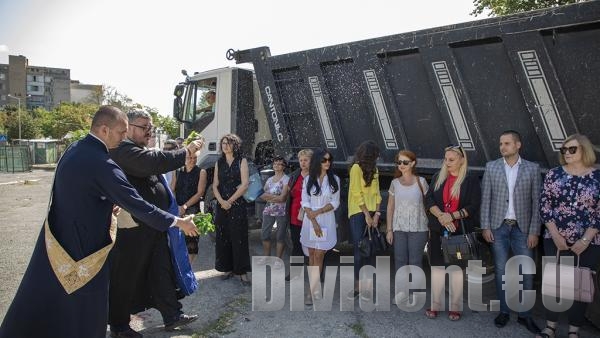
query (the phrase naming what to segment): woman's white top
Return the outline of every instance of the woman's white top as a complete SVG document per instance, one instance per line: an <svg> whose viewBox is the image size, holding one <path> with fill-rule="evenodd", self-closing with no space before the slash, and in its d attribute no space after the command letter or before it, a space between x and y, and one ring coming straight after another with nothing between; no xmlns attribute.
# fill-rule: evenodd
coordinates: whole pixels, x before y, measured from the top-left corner
<svg viewBox="0 0 600 338"><path fill-rule="evenodd" d="M328 204L332 205L334 209L325 213L318 215L316 219L323 232L323 236L319 238L315 235L312 222L304 214L300 236L300 241L303 246L304 253L308 255L306 248L314 248L324 250L331 250L336 244L337 240L335 215L334 210L338 208L340 203L340 189L341 187L339 178L335 176L339 188L334 194L328 180L328 176L324 177L321 185L321 191L320 195L314 195L315 186L313 186L310 196L306 189L310 177L306 176L303 181L301 205L304 208L309 208L313 210L319 209Z"/></svg>
<svg viewBox="0 0 600 338"><path fill-rule="evenodd" d="M392 182L389 189L389 198L394 198L394 209L393 216L388 214L388 217L392 217L393 231L416 232L428 231L428 222L423 203L423 195L416 180L412 185L408 186L402 185L397 177ZM425 195L429 188L425 179L419 176Z"/></svg>

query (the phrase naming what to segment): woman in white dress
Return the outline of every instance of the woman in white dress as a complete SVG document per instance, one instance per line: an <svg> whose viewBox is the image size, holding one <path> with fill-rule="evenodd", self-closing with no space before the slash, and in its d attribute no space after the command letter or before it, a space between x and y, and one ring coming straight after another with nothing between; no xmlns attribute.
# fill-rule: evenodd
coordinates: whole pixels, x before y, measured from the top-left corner
<svg viewBox="0 0 600 338"><path fill-rule="evenodd" d="M325 253L334 247L337 241L336 230L336 223L334 211L338 208L340 201L340 179L330 170L333 159L331 154L325 150L318 149L312 154L308 178L304 180L303 184L301 205L305 213L300 236L300 243L308 250L309 262L309 283L312 297L318 300L321 296L317 288L320 278Z"/></svg>

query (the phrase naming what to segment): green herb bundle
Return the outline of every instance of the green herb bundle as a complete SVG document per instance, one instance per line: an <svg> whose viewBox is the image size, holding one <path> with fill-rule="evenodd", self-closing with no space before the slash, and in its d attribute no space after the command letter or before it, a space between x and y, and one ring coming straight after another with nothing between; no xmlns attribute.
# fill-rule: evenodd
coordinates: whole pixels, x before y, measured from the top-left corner
<svg viewBox="0 0 600 338"><path fill-rule="evenodd" d="M184 145L188 145L192 142L196 140L198 140L202 138L202 135L198 133L195 132L197 131L192 131L184 141Z"/></svg>
<svg viewBox="0 0 600 338"><path fill-rule="evenodd" d="M208 213L198 213L194 215L193 221L197 228L200 235L204 235L208 233L216 231L215 230L215 226L212 221L212 214Z"/></svg>

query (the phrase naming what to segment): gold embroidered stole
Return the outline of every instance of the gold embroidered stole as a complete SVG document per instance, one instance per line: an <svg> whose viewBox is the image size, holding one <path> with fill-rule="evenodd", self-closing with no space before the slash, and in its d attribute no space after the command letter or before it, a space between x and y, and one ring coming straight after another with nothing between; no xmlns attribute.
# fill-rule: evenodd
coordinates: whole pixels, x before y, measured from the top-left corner
<svg viewBox="0 0 600 338"><path fill-rule="evenodd" d="M117 219L114 213L111 217L111 222L109 232L111 243L86 257L78 261L73 260L56 239L50 230L47 217L44 223L45 243L48 257L53 271L59 281L67 293L70 294L87 284L91 279L95 277L105 263L106 259L116 240L117 224ZM59 169L60 159L53 180L48 208L48 214L52 203L55 178ZM65 152L61 158L71 149L70 146Z"/></svg>
<svg viewBox="0 0 600 338"><path fill-rule="evenodd" d="M100 270L104 264L110 251L115 243L117 226L116 218L113 214L110 229L111 243L97 251L78 261L74 261L51 233L47 219L44 224L45 232L45 243L48 256L52 269L61 284L67 293L70 294L87 284Z"/></svg>

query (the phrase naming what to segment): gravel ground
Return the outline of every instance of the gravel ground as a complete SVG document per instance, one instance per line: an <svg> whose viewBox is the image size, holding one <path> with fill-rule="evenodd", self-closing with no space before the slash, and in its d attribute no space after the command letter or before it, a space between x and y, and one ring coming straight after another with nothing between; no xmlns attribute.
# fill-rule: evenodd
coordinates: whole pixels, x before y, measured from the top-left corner
<svg viewBox="0 0 600 338"><path fill-rule="evenodd" d="M221 336L242 337L402 337L461 337L465 336L482 337L532 337L530 333L516 323L515 314L506 328L498 329L492 324L496 313L471 311L465 306L464 318L457 322L450 322L444 312L435 320L426 319L422 311L409 313L392 306L391 311L375 311L369 312L361 310L359 301L355 302L355 311L340 311L339 283L334 293L333 310L328 312L317 312L306 306L303 311L290 311L289 292L289 282L286 286L286 303L282 310L267 312L252 311L252 287L242 286L241 281L233 279L221 282L219 273L213 270L214 254L214 244L208 235L200 239L201 253L193 265L200 285L199 291L182 301L186 312L199 314L199 320L176 332L167 333L162 330L162 322L157 311L151 310L132 316L132 326L143 333L145 337L217 337ZM45 215L53 171L34 171L22 174L0 174L0 195L1 239L0 273L2 280L0 287L0 320L4 318L5 313L13 298L28 263ZM250 234L251 254L258 255L262 253L259 230L252 230ZM590 326L582 328L581 337L600 337L600 331ZM484 301L488 301L494 294L493 285L487 284L484 289ZM539 303L533 311L539 325L543 324L542 308ZM328 260L328 265L336 265L339 256L331 255ZM567 326L563 319L560 336L566 336Z"/></svg>

